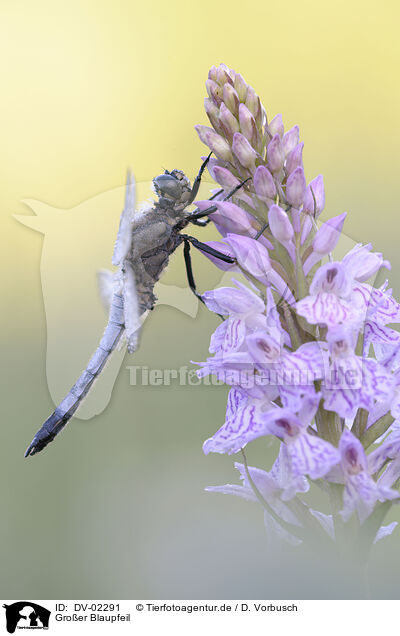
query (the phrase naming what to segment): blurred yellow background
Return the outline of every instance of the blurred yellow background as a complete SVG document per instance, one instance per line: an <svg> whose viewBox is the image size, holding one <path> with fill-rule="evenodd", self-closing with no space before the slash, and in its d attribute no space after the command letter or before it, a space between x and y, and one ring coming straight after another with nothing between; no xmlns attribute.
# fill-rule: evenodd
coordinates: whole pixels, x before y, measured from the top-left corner
<svg viewBox="0 0 400 636"><path fill-rule="evenodd" d="M157 308L146 324L141 348L135 360L125 357L108 409L90 422L75 421L45 453L25 461L23 451L53 407L46 384L46 322L40 272L43 236L17 223L11 214L32 214L21 200L34 199L68 210L99 194L122 186L128 165L142 183L168 168L180 167L193 179L204 150L192 126L207 121L203 110L204 84L210 65L224 62L240 72L262 98L270 118L281 111L287 129L298 123L305 146L304 159L307 178L324 174L327 199L325 216L348 211L346 234L356 241L371 241L391 260L393 289L400 291L398 184L399 167L399 4L393 1L277 2L147 2L3 0L0 5L1 130L0 157L3 281L2 352L1 500L3 517L0 530L1 596L5 598L262 598L303 597L345 598L354 594L338 572L328 581L317 568L300 569L304 553L268 554L260 511L255 505L202 492L205 486L236 480L231 457L202 455L201 443L223 423L226 388L188 387L130 387L126 364L147 365L151 368L175 368L204 358L216 319L201 308L196 320L166 306ZM371 594L398 597L399 530L376 550L371 567L379 580ZM77 235L64 241L60 269L53 274L62 291L64 274L88 240L78 227ZM194 256L199 288L206 289L220 280L208 261L198 255ZM65 328L64 309L72 313L68 297L59 307L59 331L67 349L74 347L77 326ZM272 455L267 443L261 442L248 449L251 463L268 468ZM181 253L177 253L165 278L170 284L186 286ZM92 225L91 246L104 234L101 229L103 211ZM106 213L115 215L115 230L124 197L121 189L120 204ZM96 291L83 287L77 274L76 285L83 297ZM114 237L111 230L103 252L111 254ZM94 334L87 319L79 338ZM98 304L96 330L105 319ZM201 236L217 238L211 228ZM99 257L100 268L108 265Z"/></svg>

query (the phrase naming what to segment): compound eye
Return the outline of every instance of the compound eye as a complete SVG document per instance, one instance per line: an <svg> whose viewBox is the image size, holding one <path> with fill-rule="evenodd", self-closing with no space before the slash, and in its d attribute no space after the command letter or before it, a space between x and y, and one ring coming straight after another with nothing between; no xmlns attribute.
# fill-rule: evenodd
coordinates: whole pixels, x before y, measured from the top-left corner
<svg viewBox="0 0 400 636"><path fill-rule="evenodd" d="M181 181L185 179L185 176L183 172L179 170L174 169L170 174L174 176L178 181Z"/></svg>
<svg viewBox="0 0 400 636"><path fill-rule="evenodd" d="M153 181L156 191L159 196L168 197L174 199L179 199L181 195L181 186L176 177L171 174L163 174L156 177Z"/></svg>

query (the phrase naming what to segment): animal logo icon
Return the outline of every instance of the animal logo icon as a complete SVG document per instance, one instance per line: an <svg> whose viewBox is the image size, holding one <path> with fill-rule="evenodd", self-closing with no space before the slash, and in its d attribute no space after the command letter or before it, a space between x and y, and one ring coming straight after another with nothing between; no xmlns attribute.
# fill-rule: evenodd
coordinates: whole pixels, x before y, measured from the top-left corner
<svg viewBox="0 0 400 636"><path fill-rule="evenodd" d="M20 601L9 605L5 604L3 606L6 612L6 627L8 632L12 634L18 628L27 629L31 628L36 629L48 629L50 616L51 612L42 606L30 601Z"/></svg>

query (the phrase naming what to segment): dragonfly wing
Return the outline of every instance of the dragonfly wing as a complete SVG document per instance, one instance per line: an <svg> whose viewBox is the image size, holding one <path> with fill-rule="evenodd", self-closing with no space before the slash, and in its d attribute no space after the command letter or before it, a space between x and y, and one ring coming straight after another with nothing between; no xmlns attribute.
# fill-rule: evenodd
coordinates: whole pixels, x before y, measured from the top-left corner
<svg viewBox="0 0 400 636"><path fill-rule="evenodd" d="M135 193L135 181L133 176L128 170L126 187L125 204L120 219L119 228L112 259L112 264L116 266L120 265L125 258L131 245L132 231L132 221L134 216L136 200Z"/></svg>
<svg viewBox="0 0 400 636"><path fill-rule="evenodd" d="M124 308L124 316L127 344L128 342L128 352L132 353L138 348L140 332L142 323L141 318L140 306L137 292L136 281L134 271L130 262L125 260L123 264L123 286Z"/></svg>
<svg viewBox="0 0 400 636"><path fill-rule="evenodd" d="M108 270L103 269L98 271L96 275L97 279L99 294L103 305L107 312L110 310L111 303L113 295L115 288L115 277L114 273Z"/></svg>

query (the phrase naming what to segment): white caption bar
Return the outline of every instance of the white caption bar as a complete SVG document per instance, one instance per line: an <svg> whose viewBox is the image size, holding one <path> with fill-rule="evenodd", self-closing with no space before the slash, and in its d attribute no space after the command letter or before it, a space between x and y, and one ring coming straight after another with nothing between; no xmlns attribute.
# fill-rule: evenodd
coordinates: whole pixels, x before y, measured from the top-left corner
<svg viewBox="0 0 400 636"><path fill-rule="evenodd" d="M37 636L41 633L52 634L129 634L141 635L161 634L168 630L174 629L174 636L204 635L205 628L210 635L223 633L228 629L231 636L240 636L252 629L264 629L268 633L295 634L299 636L322 633L326 636L339 636L351 632L353 627L364 636L380 634L383 615L387 624L396 624L400 606L400 601L371 601L345 600L341 601L245 600L228 600L224 601L206 600L183 601L177 600L139 600L122 601L42 600L27 601L9 600L1 601L3 633L28 634L34 630Z"/></svg>

